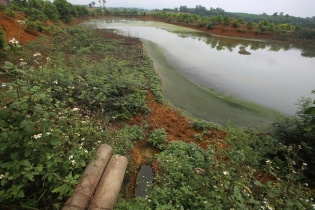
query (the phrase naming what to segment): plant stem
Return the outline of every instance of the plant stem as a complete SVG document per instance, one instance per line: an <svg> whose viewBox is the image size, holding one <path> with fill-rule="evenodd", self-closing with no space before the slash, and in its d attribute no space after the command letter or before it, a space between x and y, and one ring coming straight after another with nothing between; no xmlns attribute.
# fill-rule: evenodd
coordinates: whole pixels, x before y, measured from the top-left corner
<svg viewBox="0 0 315 210"><path fill-rule="evenodd" d="M14 49L13 53L14 57L13 60L14 58L13 62L14 60L13 65L14 69L15 81L17 86L16 89L17 97L18 101L20 100L19 87L18 81L18 77L16 69L16 63L15 65L16 61L16 52Z"/></svg>

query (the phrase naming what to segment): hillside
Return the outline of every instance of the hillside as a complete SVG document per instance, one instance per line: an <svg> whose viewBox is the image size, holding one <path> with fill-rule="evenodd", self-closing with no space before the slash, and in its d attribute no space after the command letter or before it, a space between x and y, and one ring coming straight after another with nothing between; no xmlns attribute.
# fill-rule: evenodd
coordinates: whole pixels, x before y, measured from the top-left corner
<svg viewBox="0 0 315 210"><path fill-rule="evenodd" d="M116 209L247 209L310 209L314 207L314 194L311 176L312 156L307 156L309 163L302 159L301 153L312 154L307 151L308 147L296 140L297 144L285 145L273 135L249 129L225 128L210 122L188 118L165 102L161 92L161 82L149 57L144 53L141 41L136 38L122 36L105 30L93 30L68 24L56 25L59 29L47 34L27 32L15 21L27 17L17 11L15 19L2 14L0 23L5 32L7 50L3 52L0 97L0 183L0 206L4 209L61 209L65 200L71 195L88 161L94 158L96 147L101 143L111 144L115 153L127 155L129 162L127 171ZM141 165L150 165L153 170L153 182L146 197L135 197L137 175ZM23 44L15 42L7 42L15 38Z"/></svg>

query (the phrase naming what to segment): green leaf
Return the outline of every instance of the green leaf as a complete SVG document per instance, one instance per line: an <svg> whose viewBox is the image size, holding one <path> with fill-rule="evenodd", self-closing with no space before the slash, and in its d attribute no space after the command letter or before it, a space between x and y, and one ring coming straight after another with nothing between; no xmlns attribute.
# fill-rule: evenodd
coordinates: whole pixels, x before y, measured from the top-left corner
<svg viewBox="0 0 315 210"><path fill-rule="evenodd" d="M30 161L26 160L22 160L24 161L21 161L21 165L28 167L32 165L31 164Z"/></svg>
<svg viewBox="0 0 315 210"><path fill-rule="evenodd" d="M11 110L7 108L8 109L1 109L0 112L0 119L6 121L10 119L10 117L11 119L13 114Z"/></svg>
<svg viewBox="0 0 315 210"><path fill-rule="evenodd" d="M13 152L15 153L11 153L10 156L12 160L16 160L19 156L19 153L17 152Z"/></svg>
<svg viewBox="0 0 315 210"><path fill-rule="evenodd" d="M21 127L25 133L25 134L30 136L34 134L35 132L35 123L32 121L28 119L23 121L22 121L20 125L20 129Z"/></svg>
<svg viewBox="0 0 315 210"><path fill-rule="evenodd" d="M303 114L315 115L315 107L311 107L309 108L303 112L305 113Z"/></svg>
<svg viewBox="0 0 315 210"><path fill-rule="evenodd" d="M34 181L34 175L31 173L27 173L26 176L30 181Z"/></svg>
<svg viewBox="0 0 315 210"><path fill-rule="evenodd" d="M14 69L14 64L10 62L7 62L7 60L4 64L3 68L6 70L10 70Z"/></svg>
<svg viewBox="0 0 315 210"><path fill-rule="evenodd" d="M51 139L50 142L51 145L54 146L60 144L61 141L58 139Z"/></svg>

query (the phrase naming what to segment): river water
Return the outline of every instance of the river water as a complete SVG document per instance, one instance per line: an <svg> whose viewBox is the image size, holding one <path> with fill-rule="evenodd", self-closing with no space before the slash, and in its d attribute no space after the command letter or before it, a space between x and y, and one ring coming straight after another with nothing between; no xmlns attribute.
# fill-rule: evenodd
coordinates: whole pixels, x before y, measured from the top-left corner
<svg viewBox="0 0 315 210"><path fill-rule="evenodd" d="M160 51L168 65L183 77L187 78L187 83L219 93L229 97L251 102L287 115L293 115L297 109L296 104L301 97L314 97L310 92L315 89L315 46L308 45L304 46L272 41L242 39L216 36L190 29L159 22L149 21L142 21L131 19L112 19L110 20L96 20L83 23L96 28L102 28L113 29L128 36L138 37L144 40L147 46ZM167 75L162 75L169 73L164 71L159 73L162 77L164 94L173 102L189 112L209 120L205 113L207 112L205 99L196 98L198 94L191 93L190 99L182 99L189 96L190 87L187 94L179 91L185 84L178 84L177 77L166 80ZM250 55L243 55L239 53L240 47L251 53ZM214 120L214 121L222 124L222 120ZM208 97L203 94L199 93L200 97ZM165 65L159 67L165 69ZM214 109L215 105L209 105Z"/></svg>

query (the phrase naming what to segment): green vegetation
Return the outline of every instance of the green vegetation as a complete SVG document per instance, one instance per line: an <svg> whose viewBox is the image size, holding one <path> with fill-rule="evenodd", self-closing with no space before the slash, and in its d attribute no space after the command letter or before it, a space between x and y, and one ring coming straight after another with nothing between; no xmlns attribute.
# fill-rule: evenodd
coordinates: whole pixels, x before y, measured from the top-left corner
<svg viewBox="0 0 315 210"><path fill-rule="evenodd" d="M148 140L149 144L150 143L157 148L162 150L163 149L164 149L166 145L167 135L167 134L164 128L160 128L162 129L157 129L153 131L153 132L150 136Z"/></svg>
<svg viewBox="0 0 315 210"><path fill-rule="evenodd" d="M151 90L156 100L162 102L160 80L154 70L152 61L143 53L139 40L112 34L102 30L92 30L80 27L74 27L64 30L52 25L54 36L40 38L32 43L22 47L17 39L11 39L7 44L0 29L0 52L5 54L1 68L0 107L0 203L1 209L60 209L65 201L72 192L89 160L93 159L96 148L101 142L112 146L115 153L128 154L136 142L146 140L162 150L154 157L160 169L156 172L152 189L146 197L129 199L123 192L117 204L118 209L314 209L314 168L315 102L307 101L301 104L301 108L295 117L282 119L274 124L274 130L270 135L248 129L240 129L231 127L223 128L207 121L194 121L192 127L205 133L212 129L224 134L210 139L209 135L202 136L207 148L203 149L197 144L178 141L166 144L167 134L163 128L155 130L149 137L144 131L145 126L126 125L123 121L135 115L144 114L150 111L145 101L147 92ZM6 13L14 16L14 8L30 10L38 7L37 1L17 1L6 9ZM70 21L77 13L77 7L60 0L71 12L63 16L57 15L65 21ZM46 18L39 15L30 22L41 23ZM224 18L217 18L210 23L224 22ZM33 8L22 7L29 3L34 3ZM190 22L195 19L188 17L182 20ZM201 20L207 27L207 19ZM239 19L236 24L243 24Z"/></svg>
<svg viewBox="0 0 315 210"><path fill-rule="evenodd" d="M1 182L0 199L1 206L7 209L44 208L60 208L65 200L71 193L87 163L91 159L98 144L103 143L110 144L117 153L124 154L130 150L135 142L142 139L143 133L141 129L135 126L112 130L108 126L111 122L129 118L133 115L149 112L145 101L146 93L150 86L149 81L159 81L153 69L152 63L139 49L137 40L122 37L118 40L108 39L104 33L78 27L73 27L50 40L44 38L26 47L23 51L18 41L13 38L8 44L8 60L3 68L2 74L8 78L7 82L2 82L0 96L0 137L1 141L0 150L1 154L0 169Z"/></svg>
<svg viewBox="0 0 315 210"><path fill-rule="evenodd" d="M1 51L4 47L5 45L5 39L4 32L1 26L0 29L0 49Z"/></svg>
<svg viewBox="0 0 315 210"><path fill-rule="evenodd" d="M287 14L285 16L282 11L281 13L275 12L275 13L271 15L267 15L266 13L260 14L237 13L233 12L227 12L224 10L220 8L213 8L211 7L208 11L208 9L201 5L196 5L196 7L194 8L189 8L186 6L180 6L179 8L171 9L163 9L164 12L187 13L210 17L219 16L227 16L234 19L238 20L242 20L247 22L251 22L258 23L264 20L275 24L279 24L288 23L294 25L300 25L304 27L309 27L314 28L315 26L315 15L314 17L310 17L304 18L291 16Z"/></svg>
<svg viewBox="0 0 315 210"><path fill-rule="evenodd" d="M31 0L29 1L14 1L5 9L6 13L13 13L10 16L14 15L13 11L19 11L23 12L28 15L29 15L28 20L31 21L44 21L51 20L56 21L60 19L65 22L70 22L72 18L79 17L83 17L89 15L89 13L85 6L81 6L73 5L65 0L56 0L51 3L50 1L40 0Z"/></svg>
<svg viewBox="0 0 315 210"><path fill-rule="evenodd" d="M298 147L300 151L296 158L298 158L297 163L305 162L309 163L309 170L306 171L305 175L314 182L315 172L315 150L314 152L315 144L315 111L315 100L312 105L310 99L305 99L300 102L300 108L295 116L290 118L280 118L274 125L274 133L275 137L282 143L292 148ZM312 92L315 93L315 91Z"/></svg>
<svg viewBox="0 0 315 210"><path fill-rule="evenodd" d="M219 8L207 10L203 7L197 4L196 8L192 8L182 7L178 10L165 9L162 11L155 11L152 15L157 18L165 20L170 23L183 23L191 25L195 25L201 27L206 27L209 29L215 29L219 24L223 24L226 27L231 26L235 28L239 28L243 25L246 29L259 34L272 34L281 39L303 39L310 40L315 39L315 23L314 18L297 18L288 16L284 19L281 19L275 16L270 16L266 15L258 16L261 18L248 18L249 14L229 13ZM238 29L238 32L244 32L244 29Z"/></svg>
<svg viewBox="0 0 315 210"><path fill-rule="evenodd" d="M223 150L221 144L210 144L205 151L195 144L190 144L180 141L172 142L160 153L156 156L156 160L159 162L161 170L155 177L153 187L145 198L135 198L127 202L120 199L116 209L234 209L311 209L313 204L313 197L307 183L299 182L307 165L304 163L294 165L294 157L299 149L284 146L274 139L269 136L263 136L256 133L238 130L239 129L228 129L228 135L223 144L230 145ZM275 156L276 153L282 154L286 157L282 160Z"/></svg>

